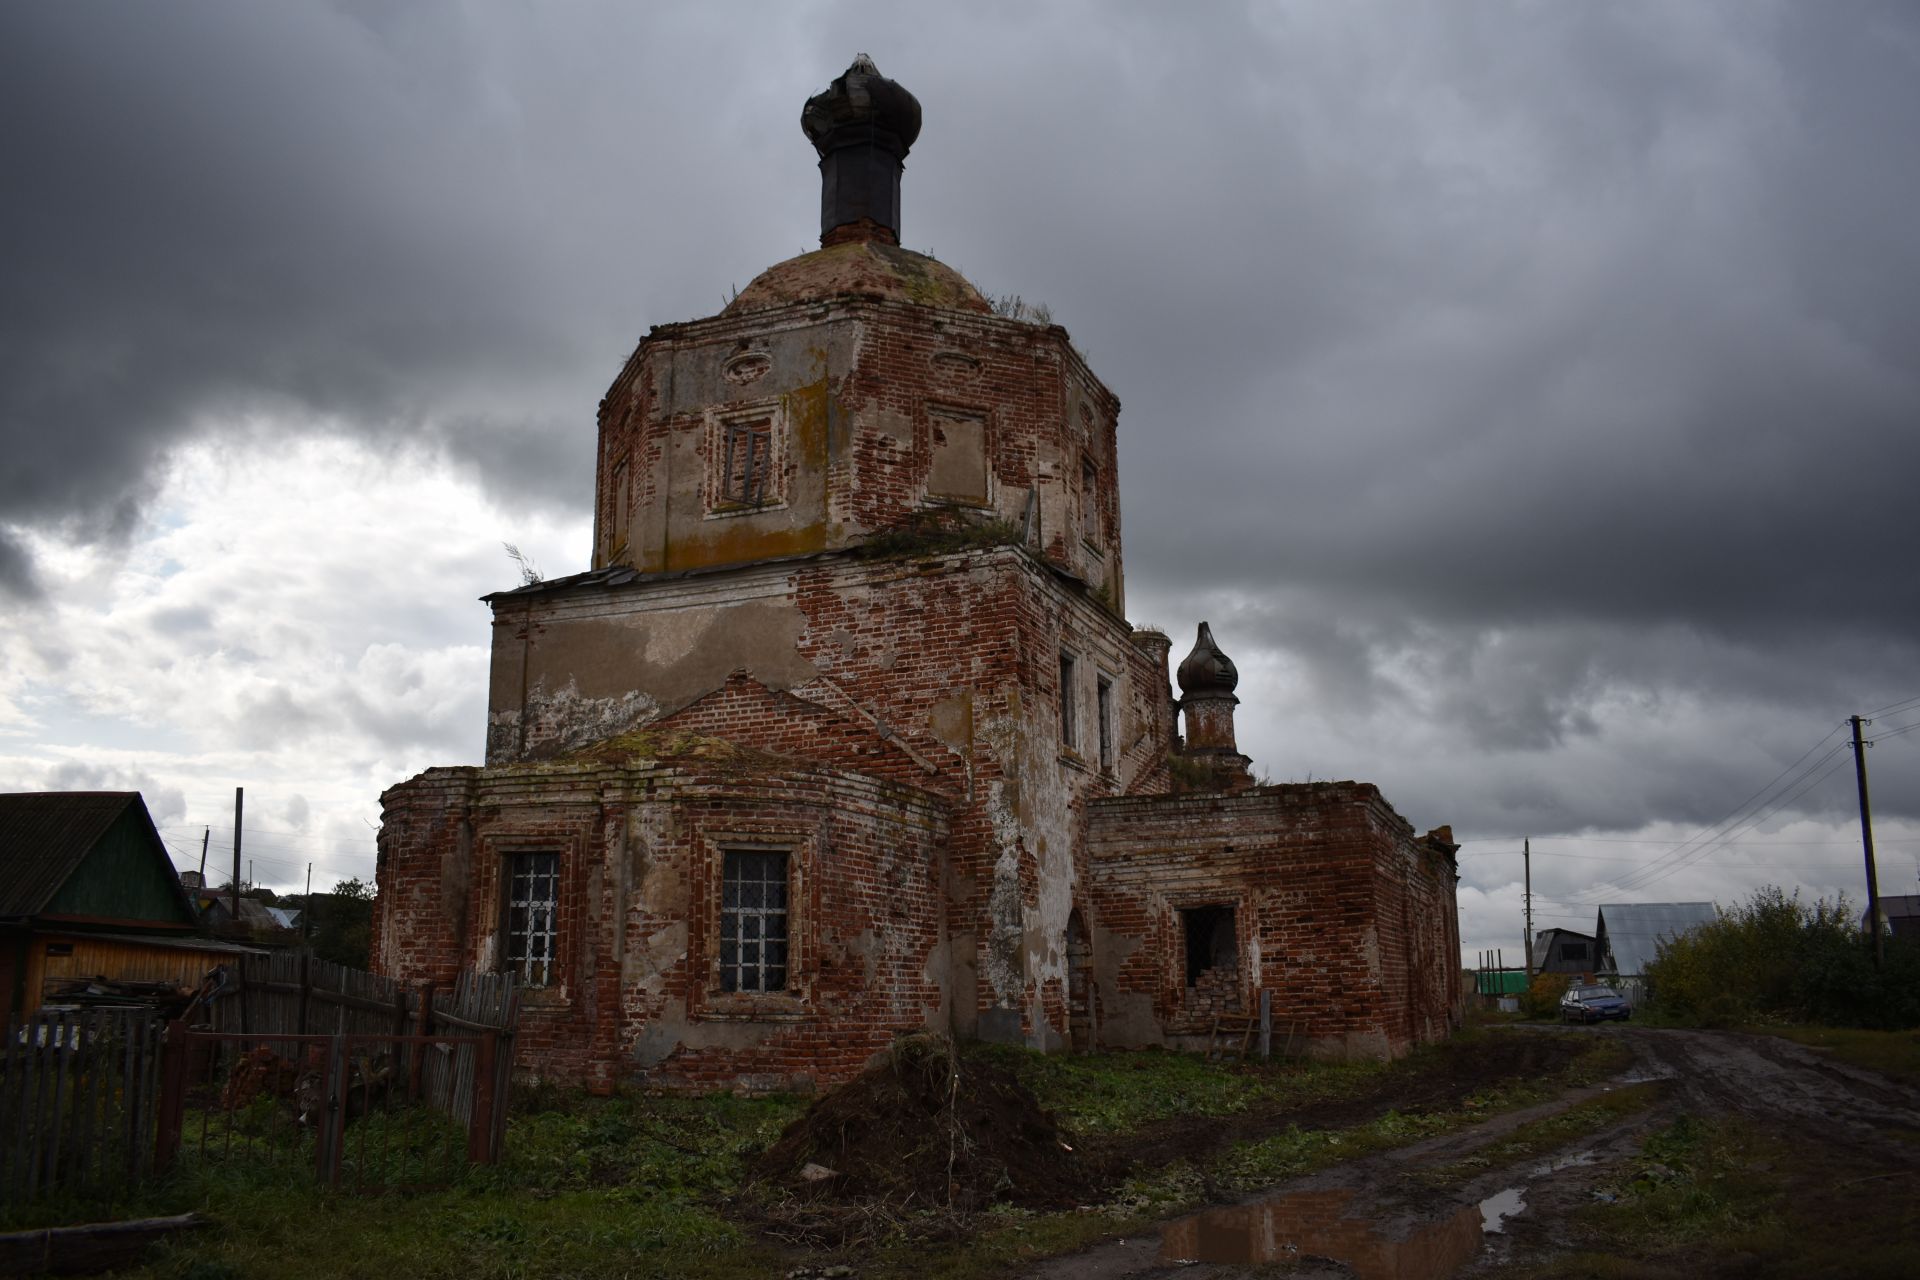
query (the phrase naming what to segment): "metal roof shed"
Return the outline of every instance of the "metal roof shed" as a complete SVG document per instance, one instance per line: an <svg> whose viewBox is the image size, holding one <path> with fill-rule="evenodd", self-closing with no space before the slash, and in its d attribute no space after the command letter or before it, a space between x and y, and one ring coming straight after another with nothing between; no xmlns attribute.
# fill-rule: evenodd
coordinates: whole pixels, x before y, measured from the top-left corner
<svg viewBox="0 0 1920 1280"><path fill-rule="evenodd" d="M1659 944L1717 919L1717 908L1710 902L1683 903L1628 903L1606 904L1599 908L1596 934L1599 954L1596 971L1622 978L1640 977L1656 956Z"/></svg>

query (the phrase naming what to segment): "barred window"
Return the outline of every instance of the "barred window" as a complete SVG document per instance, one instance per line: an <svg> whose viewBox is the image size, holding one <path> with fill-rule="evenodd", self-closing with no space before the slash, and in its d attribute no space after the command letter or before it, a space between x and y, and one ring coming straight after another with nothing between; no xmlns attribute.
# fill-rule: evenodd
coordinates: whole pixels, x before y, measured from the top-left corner
<svg viewBox="0 0 1920 1280"><path fill-rule="evenodd" d="M768 419L726 424L725 455L722 476L722 501L729 504L759 506L766 502L772 463L772 423Z"/></svg>
<svg viewBox="0 0 1920 1280"><path fill-rule="evenodd" d="M514 853L509 856L509 883L505 959L505 967L529 987L546 987L552 980L556 953L559 855L555 853Z"/></svg>
<svg viewBox="0 0 1920 1280"><path fill-rule="evenodd" d="M778 992L786 989L788 950L788 854L780 851L725 850L724 857L720 947L720 975L724 992Z"/></svg>

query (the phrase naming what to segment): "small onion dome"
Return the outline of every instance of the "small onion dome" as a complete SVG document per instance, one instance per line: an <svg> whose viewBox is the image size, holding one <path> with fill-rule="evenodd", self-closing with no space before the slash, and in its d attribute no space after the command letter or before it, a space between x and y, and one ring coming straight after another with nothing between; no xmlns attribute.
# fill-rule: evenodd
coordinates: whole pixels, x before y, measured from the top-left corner
<svg viewBox="0 0 1920 1280"><path fill-rule="evenodd" d="M1231 696L1237 684L1238 676L1234 663L1217 647L1207 622L1202 621L1199 628L1195 646L1177 669L1177 681L1184 696Z"/></svg>
<svg viewBox="0 0 1920 1280"><path fill-rule="evenodd" d="M921 131L921 108L917 99L901 85L881 75L872 61L864 52L822 93L809 99L802 110L802 129L823 159L836 145L842 145L845 135L835 136L843 130L857 129L866 140L876 133L885 136L876 140L903 159Z"/></svg>

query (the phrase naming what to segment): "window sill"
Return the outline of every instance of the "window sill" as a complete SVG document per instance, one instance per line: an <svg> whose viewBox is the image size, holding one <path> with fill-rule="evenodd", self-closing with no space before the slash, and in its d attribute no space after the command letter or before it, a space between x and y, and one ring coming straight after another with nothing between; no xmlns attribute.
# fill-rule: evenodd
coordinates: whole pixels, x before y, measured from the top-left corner
<svg viewBox="0 0 1920 1280"><path fill-rule="evenodd" d="M522 1011L570 1011L574 1002L562 987L521 987L519 992Z"/></svg>
<svg viewBox="0 0 1920 1280"><path fill-rule="evenodd" d="M732 518L757 515L786 510L790 504L784 499L777 501L770 501L759 504L723 504L711 507L705 512L703 518L708 520Z"/></svg>
<svg viewBox="0 0 1920 1280"><path fill-rule="evenodd" d="M1060 764L1079 772L1092 774L1096 772L1090 762L1076 751L1064 750L1059 753L1058 759Z"/></svg>
<svg viewBox="0 0 1920 1280"><path fill-rule="evenodd" d="M806 1020L815 1015L807 996L790 993L750 994L710 991L690 1017L697 1021L753 1022L790 1022Z"/></svg>

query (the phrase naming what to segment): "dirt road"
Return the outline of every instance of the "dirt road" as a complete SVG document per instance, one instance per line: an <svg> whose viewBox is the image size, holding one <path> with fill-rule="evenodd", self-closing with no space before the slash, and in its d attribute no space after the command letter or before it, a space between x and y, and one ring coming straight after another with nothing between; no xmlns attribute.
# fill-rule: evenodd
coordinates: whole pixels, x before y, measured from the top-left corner
<svg viewBox="0 0 1920 1280"><path fill-rule="evenodd" d="M1900 1263L1877 1263L1887 1249L1920 1248L1920 1090L1786 1041L1731 1033L1608 1027L1578 1033L1619 1037L1633 1051L1633 1067L1616 1081L1434 1140L1335 1166L1244 1201L1171 1223L1151 1238L1120 1241L1052 1261L1028 1274L1064 1280L1167 1276L1218 1277L1276 1273L1409 1280L1453 1276L1589 1274L1584 1257L1630 1259L1632 1275L1772 1275L1765 1251L1792 1252L1791 1274L1901 1274ZM1506 1154L1551 1117L1638 1084L1650 1104L1574 1136L1559 1151ZM1648 1213L1596 1223L1579 1209L1625 1202L1645 1203ZM1743 1213L1773 1233L1755 1232L1751 1251L1703 1242L1739 1236ZM1661 1226L1670 1201L1675 1227Z"/></svg>

